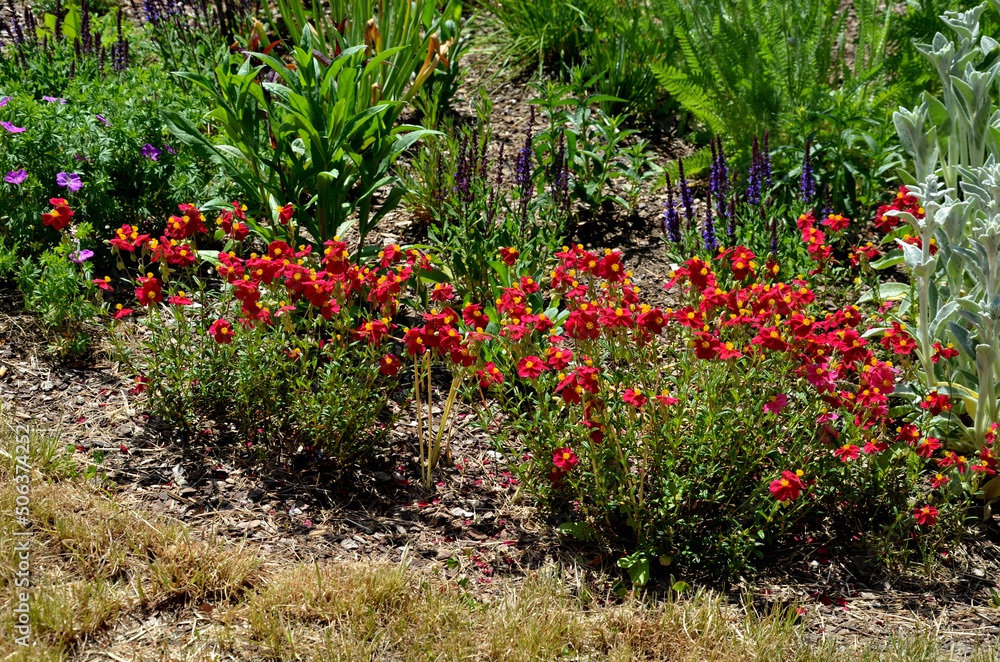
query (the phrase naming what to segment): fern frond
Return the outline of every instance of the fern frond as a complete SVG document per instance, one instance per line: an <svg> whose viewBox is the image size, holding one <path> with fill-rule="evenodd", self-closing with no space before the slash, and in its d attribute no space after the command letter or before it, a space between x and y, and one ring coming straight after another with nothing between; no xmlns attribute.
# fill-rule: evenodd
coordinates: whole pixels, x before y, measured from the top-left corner
<svg viewBox="0 0 1000 662"><path fill-rule="evenodd" d="M726 124L716 111L716 104L708 91L689 76L673 66L657 63L650 65L654 75L667 92L672 96L689 112L705 124L714 132L723 132L726 128Z"/></svg>

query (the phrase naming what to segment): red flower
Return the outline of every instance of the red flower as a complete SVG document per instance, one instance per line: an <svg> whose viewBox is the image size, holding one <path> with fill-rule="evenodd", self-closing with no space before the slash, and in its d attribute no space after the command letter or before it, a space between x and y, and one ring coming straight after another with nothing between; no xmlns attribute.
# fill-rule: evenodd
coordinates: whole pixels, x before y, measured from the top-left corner
<svg viewBox="0 0 1000 662"><path fill-rule="evenodd" d="M162 287L159 281L150 273L145 277L140 277L137 279L141 285L136 291L136 295L141 305L148 306L162 301Z"/></svg>
<svg viewBox="0 0 1000 662"><path fill-rule="evenodd" d="M721 344L719 348L719 358L724 360L740 358L745 355L730 341Z"/></svg>
<svg viewBox="0 0 1000 662"><path fill-rule="evenodd" d="M895 440L905 442L912 447L914 445L920 440L921 436L920 432L916 426L912 424L906 424L901 427L897 427L897 435Z"/></svg>
<svg viewBox="0 0 1000 662"><path fill-rule="evenodd" d="M186 296L185 292L179 290L178 293L168 298L168 303L175 305L184 306L193 304L192 300Z"/></svg>
<svg viewBox="0 0 1000 662"><path fill-rule="evenodd" d="M69 207L66 199L50 199L50 203L53 204L54 208L42 216L43 224L48 225L58 232L62 230L69 224L70 218L75 214Z"/></svg>
<svg viewBox="0 0 1000 662"><path fill-rule="evenodd" d="M571 351L567 349L556 347L549 347L546 354L547 358L546 363L547 368L551 370L562 370L566 368L571 360L573 355Z"/></svg>
<svg viewBox="0 0 1000 662"><path fill-rule="evenodd" d="M149 381L150 381L148 377L140 375L136 377L136 380L134 386L128 392L133 395L138 395L146 391Z"/></svg>
<svg viewBox="0 0 1000 662"><path fill-rule="evenodd" d="M931 437L927 437L916 445L916 451L919 456L930 459L929 458L933 455L934 451L941 448L941 442L937 438Z"/></svg>
<svg viewBox="0 0 1000 662"><path fill-rule="evenodd" d="M518 374L521 378L528 379L537 379L540 374L546 369L544 360L536 356L530 356L522 358L518 365Z"/></svg>
<svg viewBox="0 0 1000 662"><path fill-rule="evenodd" d="M627 388L624 392L623 401L638 408L644 406L647 402L647 398L640 389Z"/></svg>
<svg viewBox="0 0 1000 662"><path fill-rule="evenodd" d="M665 389L661 395L656 395L655 398L660 404L666 407L675 404L679 403L679 399L672 397L667 394Z"/></svg>
<svg viewBox="0 0 1000 662"><path fill-rule="evenodd" d="M502 384L504 380L503 374L493 362L487 362L484 367L485 370L485 374L491 383Z"/></svg>
<svg viewBox="0 0 1000 662"><path fill-rule="evenodd" d="M615 308L609 307L602 310L600 316L599 323L610 329L621 328L631 328L634 322L631 310L628 308L619 307Z"/></svg>
<svg viewBox="0 0 1000 662"><path fill-rule="evenodd" d="M115 237L110 240L110 243L113 247L130 252L134 252L137 248L141 248L149 239L149 235L144 234L140 235L137 228L125 223L121 228L115 231Z"/></svg>
<svg viewBox="0 0 1000 662"><path fill-rule="evenodd" d="M849 460L853 460L858 458L860 454L860 448L853 444L848 443L838 448L834 451L834 455L838 456L842 462L846 462Z"/></svg>
<svg viewBox="0 0 1000 662"><path fill-rule="evenodd" d="M775 325L771 327L762 327L759 331L757 336L752 340L751 344L760 344L765 348L770 350L782 352L788 350L788 345L780 331Z"/></svg>
<svg viewBox="0 0 1000 662"><path fill-rule="evenodd" d="M888 449L888 444L883 441L877 441L867 440L863 449L866 454L879 453L883 452Z"/></svg>
<svg viewBox="0 0 1000 662"><path fill-rule="evenodd" d="M503 262L509 266L513 266L517 262L520 252L516 249L512 247L506 247L500 249L500 255Z"/></svg>
<svg viewBox="0 0 1000 662"><path fill-rule="evenodd" d="M782 392L771 397L769 401L764 404L764 412L778 414L788 405L787 395Z"/></svg>
<svg viewBox="0 0 1000 662"><path fill-rule="evenodd" d="M404 335L403 342L407 350L407 353L412 356L421 355L425 353L427 349L426 328L412 328L407 330Z"/></svg>
<svg viewBox="0 0 1000 662"><path fill-rule="evenodd" d="M753 269L755 265L753 261L757 257L752 251L743 246L737 246L732 251L730 256L732 275L738 281L742 281L753 275Z"/></svg>
<svg viewBox="0 0 1000 662"><path fill-rule="evenodd" d="M107 291L112 292L114 291L110 283L111 279L110 276L105 276L107 277L94 279L91 281L101 289Z"/></svg>
<svg viewBox="0 0 1000 662"><path fill-rule="evenodd" d="M355 337L359 339L367 339L371 345L379 345L389 330L386 318L381 320L371 320L364 323L354 330Z"/></svg>
<svg viewBox="0 0 1000 662"><path fill-rule="evenodd" d="M167 226L164 232L165 236L171 239L181 240L190 237L199 232L208 232L204 224L205 217L199 209L190 204L186 203L178 206L184 216L171 216L168 220Z"/></svg>
<svg viewBox="0 0 1000 662"><path fill-rule="evenodd" d="M698 331L704 330L705 322L701 313L690 306L678 310L675 314L675 318L680 325L688 327Z"/></svg>
<svg viewBox="0 0 1000 662"><path fill-rule="evenodd" d="M555 466L562 471L565 472L570 470L579 463L579 459L574 451L567 447L556 450L553 455L553 461Z"/></svg>
<svg viewBox="0 0 1000 662"><path fill-rule="evenodd" d="M691 342L691 346L694 348L696 357L705 360L711 360L717 357L723 345L720 341L709 333L705 332L700 332L695 334L695 338Z"/></svg>
<svg viewBox="0 0 1000 662"><path fill-rule="evenodd" d="M773 257L770 257L765 265L764 273L773 280L777 280L780 270L780 266Z"/></svg>
<svg viewBox="0 0 1000 662"><path fill-rule="evenodd" d="M231 325L224 319L219 319L211 325L209 329L209 334L214 336L217 343L226 344L232 343L233 331Z"/></svg>
<svg viewBox="0 0 1000 662"><path fill-rule="evenodd" d="M700 291L704 291L706 287L715 282L715 275L711 270L709 265L700 258L696 257L686 261L688 277L693 285Z"/></svg>
<svg viewBox="0 0 1000 662"><path fill-rule="evenodd" d="M936 473L930 480L931 486L933 489L937 489L948 483L951 479L947 477L940 473Z"/></svg>
<svg viewBox="0 0 1000 662"><path fill-rule="evenodd" d="M938 460L938 465L943 468L954 466L956 467L960 474L964 474L968 467L968 460L963 456L949 450L944 452L944 457Z"/></svg>
<svg viewBox="0 0 1000 662"><path fill-rule="evenodd" d="M452 285L449 283L436 283L431 294L431 300L436 302L445 303L454 298L454 293Z"/></svg>
<svg viewBox="0 0 1000 662"><path fill-rule="evenodd" d="M769 488L771 493L778 501L783 502L795 500L804 488L801 478L801 470L794 473L786 470L782 471L781 478L772 481Z"/></svg>
<svg viewBox="0 0 1000 662"><path fill-rule="evenodd" d="M644 329L654 335L659 335L662 331L665 321L663 313L660 308L650 308L643 306L644 311L637 319L638 326Z"/></svg>
<svg viewBox="0 0 1000 662"><path fill-rule="evenodd" d="M294 206L290 203L288 203L281 208L277 210L278 214L279 222L283 225L287 224L291 219L294 213Z"/></svg>
<svg viewBox="0 0 1000 662"><path fill-rule="evenodd" d="M115 320L119 320L133 313L135 311L132 309L125 308L120 304L116 304L116 312L113 317Z"/></svg>
<svg viewBox="0 0 1000 662"><path fill-rule="evenodd" d="M936 364L939 360L941 358L949 359L958 356L959 352L953 348L952 343L948 343L946 347L942 347L940 343L934 343L932 346L935 351L932 357L932 362Z"/></svg>
<svg viewBox="0 0 1000 662"><path fill-rule="evenodd" d="M626 278L626 274L622 266L621 261L622 253L608 250L599 267L599 275L611 282L620 282Z"/></svg>
<svg viewBox="0 0 1000 662"><path fill-rule="evenodd" d="M847 228L850 224L850 219L838 214L829 214L821 223L825 226L829 227L832 231L839 231Z"/></svg>
<svg viewBox="0 0 1000 662"><path fill-rule="evenodd" d="M924 526L933 526L937 521L940 512L934 507L929 505L925 505L920 507L915 507L914 512L914 516L918 524Z"/></svg>
<svg viewBox="0 0 1000 662"><path fill-rule="evenodd" d="M382 375L391 376L395 376L399 371L401 364L401 359L390 353L386 353L380 360L379 371Z"/></svg>
<svg viewBox="0 0 1000 662"><path fill-rule="evenodd" d="M571 312L566 323L566 332L572 338L579 340L592 340L598 338L600 332L597 325L598 319L597 311L586 306L588 304L583 304L577 309Z"/></svg>
<svg viewBox="0 0 1000 662"><path fill-rule="evenodd" d="M936 416L942 412L951 409L951 405L949 396L941 394L934 390L925 397L921 402L921 408L928 410L932 416Z"/></svg>

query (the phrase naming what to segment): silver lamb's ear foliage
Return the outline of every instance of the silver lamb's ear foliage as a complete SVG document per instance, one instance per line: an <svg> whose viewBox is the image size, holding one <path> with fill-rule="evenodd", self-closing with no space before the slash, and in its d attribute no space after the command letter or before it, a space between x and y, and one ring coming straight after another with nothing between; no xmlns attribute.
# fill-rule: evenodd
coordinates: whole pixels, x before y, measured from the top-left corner
<svg viewBox="0 0 1000 662"><path fill-rule="evenodd" d="M1000 73L1000 61L983 70L978 68L988 55L998 48L997 41L989 37L980 38L980 19L986 3L966 12L947 12L939 17L955 34L957 39L950 39L939 31L930 44L915 44L917 48L935 68L942 85L940 97L924 94L924 100L928 105L927 119L936 131L937 155L941 162L941 173L947 186L958 186L958 166L977 167L983 164L988 156L1000 153L1000 121L994 101L996 80ZM938 165L928 166L929 151L923 143L931 138L919 110L893 119L904 147L915 161L915 181L923 181L929 167L936 169ZM926 133L922 137L915 134L918 127Z"/></svg>
<svg viewBox="0 0 1000 662"><path fill-rule="evenodd" d="M976 212L989 216L1000 214L1000 166L992 154L982 168L959 167L958 170L963 179L961 187L966 199L971 202Z"/></svg>
<svg viewBox="0 0 1000 662"><path fill-rule="evenodd" d="M975 420L974 427L962 422L951 435L981 445L987 442L985 431L1000 418L997 383L1000 379L1000 110L996 101L1000 76L999 41L980 34L980 20L986 4L966 12L947 12L939 18L950 27L952 38L938 32L931 43L916 45L941 77L941 91L937 96L924 92L920 106L911 110L900 108L892 117L903 148L913 160L915 171L903 175L908 191L920 201L924 213L886 212L905 221L919 236L920 242L897 241L918 288L917 355L923 368L921 377L927 390L948 382L972 397L962 398ZM947 328L963 350L952 365L935 364L933 344ZM993 441L994 450L1000 452L1000 439ZM999 13L1000 0L991 0ZM940 248L932 255L932 241Z"/></svg>
<svg viewBox="0 0 1000 662"><path fill-rule="evenodd" d="M922 182L937 169L938 161L938 151L937 128L932 124L928 130L930 115L930 103L925 100L920 106L913 110L900 107L898 111L893 113L893 121L902 145L904 149L915 162L915 181Z"/></svg>
<svg viewBox="0 0 1000 662"><path fill-rule="evenodd" d="M978 38L980 29L980 19L986 7L986 3L982 4L965 12L953 11L947 11L940 17L942 21L958 34L963 44L973 42Z"/></svg>

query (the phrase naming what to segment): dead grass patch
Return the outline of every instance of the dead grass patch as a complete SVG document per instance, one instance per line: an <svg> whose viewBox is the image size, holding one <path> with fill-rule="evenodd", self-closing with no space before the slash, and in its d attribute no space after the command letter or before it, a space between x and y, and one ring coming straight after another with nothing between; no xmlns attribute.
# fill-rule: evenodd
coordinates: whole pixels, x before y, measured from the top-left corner
<svg viewBox="0 0 1000 662"><path fill-rule="evenodd" d="M807 644L792 608L752 614L707 591L676 600L654 603L637 597L610 605L581 598L568 587L565 574L556 567L532 576L489 601L465 586L411 569L407 563L268 564L240 541L227 541L210 532L202 540L181 523L124 509L106 492L73 474L71 458L59 448L58 437L36 431L32 438L34 470L31 497L31 519L33 531L31 624L34 647L26 650L14 645L12 608L16 595L13 579L18 560L13 552L15 492L11 459L14 435L0 410L0 546L0 660L207 660L228 659L332 661L383 660L612 660L667 660L683 662L918 662L949 659L931 636L918 636L863 649ZM976 662L998 659L996 650L983 650L970 658Z"/></svg>

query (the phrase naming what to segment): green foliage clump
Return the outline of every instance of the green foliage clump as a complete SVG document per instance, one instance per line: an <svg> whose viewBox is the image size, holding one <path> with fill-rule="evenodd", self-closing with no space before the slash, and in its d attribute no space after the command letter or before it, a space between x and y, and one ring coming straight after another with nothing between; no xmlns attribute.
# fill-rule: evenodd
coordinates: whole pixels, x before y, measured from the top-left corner
<svg viewBox="0 0 1000 662"><path fill-rule="evenodd" d="M98 54L101 48L114 50L118 41L102 45L97 36L89 53L69 39L30 39L16 49L0 45L0 98L9 97L0 111L0 119L25 131L21 132L0 131L0 175L24 169L28 176L20 183L0 182L0 233L20 243L22 249L33 253L55 242L56 234L41 225L40 218L50 197L68 198L78 215L96 226L130 223L142 226L148 217L164 215L181 203L223 191L226 184L213 180L214 169L168 136L161 112L170 107L192 118L201 114L201 97L181 89L159 63L130 61L127 66L116 66L115 59ZM75 192L57 184L58 173L78 174L83 187ZM115 22L98 21L112 40ZM123 26L124 34L137 34Z"/></svg>

